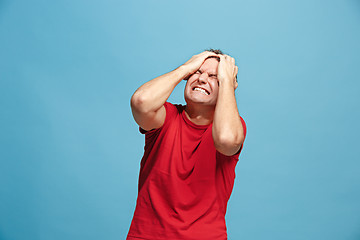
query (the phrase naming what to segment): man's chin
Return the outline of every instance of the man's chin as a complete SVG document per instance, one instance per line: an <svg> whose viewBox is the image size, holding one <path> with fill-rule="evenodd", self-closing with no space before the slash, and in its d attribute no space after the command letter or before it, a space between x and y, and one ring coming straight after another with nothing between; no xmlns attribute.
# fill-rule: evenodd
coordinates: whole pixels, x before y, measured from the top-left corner
<svg viewBox="0 0 360 240"><path fill-rule="evenodd" d="M201 96L195 95L197 96L191 96L185 97L185 100L187 104L192 104L208 106L213 106L215 105L212 100L209 96Z"/></svg>
<svg viewBox="0 0 360 240"><path fill-rule="evenodd" d="M209 107L214 106L215 108L215 104L212 103L208 101L200 100L194 99L196 100L190 100L186 101L188 105L190 104L200 106Z"/></svg>

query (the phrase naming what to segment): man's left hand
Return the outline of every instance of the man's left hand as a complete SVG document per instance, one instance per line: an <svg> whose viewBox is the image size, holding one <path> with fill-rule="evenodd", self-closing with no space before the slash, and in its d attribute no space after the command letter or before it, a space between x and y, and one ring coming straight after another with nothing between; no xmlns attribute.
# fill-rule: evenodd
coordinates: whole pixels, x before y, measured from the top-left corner
<svg viewBox="0 0 360 240"><path fill-rule="evenodd" d="M235 59L227 55L217 55L220 57L220 61L218 67L218 79L221 86L221 83L225 83L226 82L232 84L234 88L234 91L238 86L238 85L236 77L238 72L238 68L235 64Z"/></svg>

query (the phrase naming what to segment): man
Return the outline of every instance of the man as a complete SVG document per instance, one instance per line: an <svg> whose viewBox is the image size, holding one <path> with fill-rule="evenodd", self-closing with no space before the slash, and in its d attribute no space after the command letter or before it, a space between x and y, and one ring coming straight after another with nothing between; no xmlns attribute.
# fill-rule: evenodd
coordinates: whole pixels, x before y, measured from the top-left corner
<svg viewBox="0 0 360 240"><path fill-rule="evenodd" d="M238 70L234 59L218 50L211 49L194 56L183 65L172 71L156 78L142 85L133 95L131 99L131 106L134 118L140 128L141 133L145 134L145 151L141 163L137 203L127 240L143 239L150 240L158 239L175 240L185 239L198 240L219 240L227 239L225 216L227 203L232 191L235 175L235 169L246 133L245 123L239 115L235 98L235 90L238 85L236 78ZM172 91L183 79L187 80L184 93L186 106L176 105L166 102Z"/></svg>

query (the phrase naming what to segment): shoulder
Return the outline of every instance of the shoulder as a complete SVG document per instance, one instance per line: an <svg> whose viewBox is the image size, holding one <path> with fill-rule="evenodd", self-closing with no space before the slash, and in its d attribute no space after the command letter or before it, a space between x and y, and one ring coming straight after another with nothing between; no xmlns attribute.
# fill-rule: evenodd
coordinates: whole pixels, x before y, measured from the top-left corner
<svg viewBox="0 0 360 240"><path fill-rule="evenodd" d="M165 119L163 124L160 128L154 129L147 131L143 129L140 126L140 132L143 134L155 132L158 132L165 128L166 129L169 124L178 116L181 114L185 107L184 105L178 104L174 104L169 102L165 102L164 104L165 112Z"/></svg>
<svg viewBox="0 0 360 240"><path fill-rule="evenodd" d="M165 105L166 113L169 115L177 114L181 114L184 111L185 107L184 105L178 104L173 104L169 102L165 102L164 107Z"/></svg>

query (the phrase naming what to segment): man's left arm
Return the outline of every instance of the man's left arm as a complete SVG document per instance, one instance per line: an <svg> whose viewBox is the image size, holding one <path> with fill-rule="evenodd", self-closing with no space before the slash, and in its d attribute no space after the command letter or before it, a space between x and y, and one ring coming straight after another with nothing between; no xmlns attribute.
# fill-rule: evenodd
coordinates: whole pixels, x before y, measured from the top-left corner
<svg viewBox="0 0 360 240"><path fill-rule="evenodd" d="M238 68L235 64L235 59L227 55L219 55L220 59L218 67L218 74L219 89L217 102L214 115L212 130L212 134L216 150L225 155L230 156L236 154L240 149L244 140L244 131L238 111L235 95L235 90L238 85L236 78Z"/></svg>

